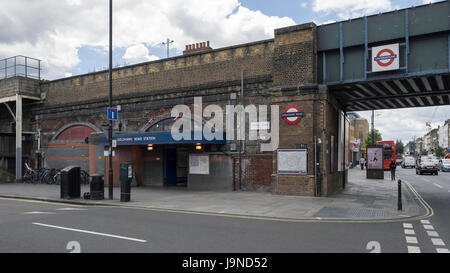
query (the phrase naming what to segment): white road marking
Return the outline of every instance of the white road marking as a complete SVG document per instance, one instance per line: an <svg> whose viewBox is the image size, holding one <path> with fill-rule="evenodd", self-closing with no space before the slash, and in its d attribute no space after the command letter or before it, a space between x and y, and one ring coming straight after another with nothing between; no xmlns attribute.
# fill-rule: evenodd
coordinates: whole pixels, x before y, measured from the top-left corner
<svg viewBox="0 0 450 273"><path fill-rule="evenodd" d="M438 248L436 249L437 253L450 253L449 249L442 248Z"/></svg>
<svg viewBox="0 0 450 273"><path fill-rule="evenodd" d="M377 241L370 241L372 242L368 242L366 248L368 250L370 250L370 253L381 253L381 246L379 242Z"/></svg>
<svg viewBox="0 0 450 273"><path fill-rule="evenodd" d="M415 234L414 230L410 229L406 229L404 230L405 234L410 235L415 235Z"/></svg>
<svg viewBox="0 0 450 273"><path fill-rule="evenodd" d="M413 228L412 224L408 223L404 223L403 226L405 228L411 228L412 229Z"/></svg>
<svg viewBox="0 0 450 273"><path fill-rule="evenodd" d="M78 208L60 208L55 210L62 211L84 211L88 209Z"/></svg>
<svg viewBox="0 0 450 273"><path fill-rule="evenodd" d="M32 211L30 212L24 212L24 214L34 215L39 214L55 214L52 212L46 212L36 211Z"/></svg>
<svg viewBox="0 0 450 273"><path fill-rule="evenodd" d="M144 243L148 242L145 240L128 237L115 235L103 233L96 232L84 230L70 228L58 226L51 225L39 223L34 223L32 224L46 227L59 229L77 232L90 234L108 237L133 241Z"/></svg>
<svg viewBox="0 0 450 273"><path fill-rule="evenodd" d="M431 225L424 225L424 228L427 230L434 230L434 227Z"/></svg>
<svg viewBox="0 0 450 273"><path fill-rule="evenodd" d="M434 183L435 187L436 185L437 187L442 189L443 187L441 185Z"/></svg>
<svg viewBox="0 0 450 273"><path fill-rule="evenodd" d="M433 237L439 237L439 234L435 231L427 231L428 236Z"/></svg>
<svg viewBox="0 0 450 273"><path fill-rule="evenodd" d="M421 253L420 248L415 246L408 246L408 253Z"/></svg>
<svg viewBox="0 0 450 273"><path fill-rule="evenodd" d="M438 246L445 246L445 243L441 240L443 239L435 238L431 238L433 245Z"/></svg>
<svg viewBox="0 0 450 273"><path fill-rule="evenodd" d="M430 224L430 221L428 220L421 220L421 223L424 224Z"/></svg>
<svg viewBox="0 0 450 273"><path fill-rule="evenodd" d="M416 237L412 237L406 236L406 240L408 244L417 244L418 242L417 238Z"/></svg>

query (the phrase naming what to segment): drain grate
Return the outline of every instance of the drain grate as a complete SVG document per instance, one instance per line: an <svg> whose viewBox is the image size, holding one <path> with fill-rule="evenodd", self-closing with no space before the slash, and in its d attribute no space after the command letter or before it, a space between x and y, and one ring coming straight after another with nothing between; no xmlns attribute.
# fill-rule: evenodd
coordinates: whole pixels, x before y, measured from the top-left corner
<svg viewBox="0 0 450 273"><path fill-rule="evenodd" d="M389 212L381 209L359 208L354 208L332 207L325 207L320 210L313 216L317 217L321 217L326 218L324 217L335 218L383 218L387 217L392 216Z"/></svg>

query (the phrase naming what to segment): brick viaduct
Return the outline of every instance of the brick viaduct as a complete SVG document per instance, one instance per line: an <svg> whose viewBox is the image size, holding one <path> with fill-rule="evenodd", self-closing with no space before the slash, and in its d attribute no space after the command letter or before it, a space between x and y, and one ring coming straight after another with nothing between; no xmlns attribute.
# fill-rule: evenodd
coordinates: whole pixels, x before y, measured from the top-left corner
<svg viewBox="0 0 450 273"><path fill-rule="evenodd" d="M185 162L180 162L176 167L177 174L187 177L187 188L218 190L261 190L281 194L314 196L334 194L345 186L345 172L342 133L344 125L340 120L340 106L325 85L319 85L317 78L317 26L310 23L275 30L273 39L217 49L206 47L194 48L189 46L182 56L113 69L113 104L120 105L119 120L114 123L114 132L142 132L165 120L173 106L180 104L192 106L195 97L202 97L204 106L215 103L225 109L225 105L279 105L280 114L288 105L297 105L305 113L300 122L294 125L288 124L279 116L280 137L278 150L272 152L260 152L261 141L228 141L223 145L206 145L200 153L209 155L209 175L188 174ZM91 173L105 173L106 165L104 154L105 148L100 139L106 135L108 122L106 114L108 103L108 70L50 81L37 81L19 77L0 81L0 92L9 91L22 94L27 90L39 97L39 101L24 101L23 118L23 131L40 132L34 136L27 136L24 146L24 158L37 167L38 155L35 151L40 151L45 167L57 168L77 164ZM164 185L165 173L165 149L169 145L155 145L155 149L149 153L145 146L135 146L115 147L114 168L117 172L119 162L131 160L134 164L137 185ZM307 149L307 174L286 174L278 172L278 151L282 149ZM10 115L5 107L0 108L0 132L12 132ZM7 152L6 136L2 136L3 168ZM185 155L196 152L190 145L179 151ZM113 181L116 186L119 182L118 173ZM314 157L320 165L314 169ZM238 149L246 149L241 155Z"/></svg>

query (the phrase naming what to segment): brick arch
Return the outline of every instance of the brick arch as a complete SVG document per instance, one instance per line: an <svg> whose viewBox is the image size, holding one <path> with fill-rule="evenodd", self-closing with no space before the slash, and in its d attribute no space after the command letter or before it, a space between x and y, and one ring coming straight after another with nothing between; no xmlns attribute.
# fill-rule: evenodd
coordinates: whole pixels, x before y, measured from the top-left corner
<svg viewBox="0 0 450 273"><path fill-rule="evenodd" d="M96 132L102 132L98 128L93 125L89 123L72 123L67 125L66 125L59 129L52 139L51 142L58 141L64 141L83 140L88 137L91 133Z"/></svg>
<svg viewBox="0 0 450 273"><path fill-rule="evenodd" d="M143 128L142 131L144 132L148 132L150 129L158 124L163 122L167 120L172 120L176 119L169 114L167 114L165 115L159 116L154 122L150 123ZM195 116L191 116L191 120L192 119L197 123L201 123L203 127L204 126L207 126L206 121ZM179 118L182 119L183 119L183 117Z"/></svg>

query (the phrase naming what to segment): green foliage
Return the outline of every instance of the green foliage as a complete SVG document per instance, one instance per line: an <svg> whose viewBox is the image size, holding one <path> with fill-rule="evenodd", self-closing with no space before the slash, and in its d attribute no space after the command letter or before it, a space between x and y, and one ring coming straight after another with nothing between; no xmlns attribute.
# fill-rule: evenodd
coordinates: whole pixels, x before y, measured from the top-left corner
<svg viewBox="0 0 450 273"><path fill-rule="evenodd" d="M395 145L396 153L399 154L403 154L404 152L404 145L401 140L396 140Z"/></svg>
<svg viewBox="0 0 450 273"><path fill-rule="evenodd" d="M375 146L377 141L382 141L382 137L380 132L376 129L374 131L373 129L374 135L374 141L373 143ZM372 145L372 130L371 130L368 135L364 142L365 146L370 145Z"/></svg>
<svg viewBox="0 0 450 273"><path fill-rule="evenodd" d="M438 158L439 157L443 158L445 156L445 152L443 148L439 146L435 149L435 154Z"/></svg>

